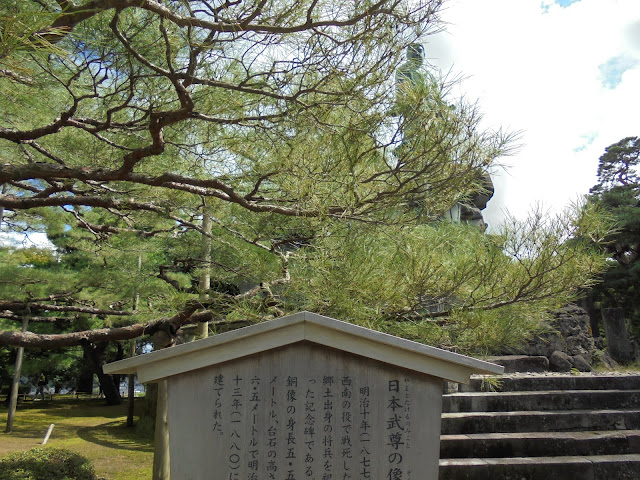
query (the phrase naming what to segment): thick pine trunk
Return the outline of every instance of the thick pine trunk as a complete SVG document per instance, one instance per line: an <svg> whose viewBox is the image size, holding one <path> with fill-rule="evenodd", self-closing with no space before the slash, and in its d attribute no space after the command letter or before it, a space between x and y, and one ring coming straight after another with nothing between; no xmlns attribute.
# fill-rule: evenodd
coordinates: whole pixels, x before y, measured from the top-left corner
<svg viewBox="0 0 640 480"><path fill-rule="evenodd" d="M93 370L88 368L89 367L85 364L80 371L76 380L75 389L77 393L86 393L91 394L93 389ZM82 359L87 360L87 356L85 352Z"/></svg>
<svg viewBox="0 0 640 480"><path fill-rule="evenodd" d="M122 403L122 399L119 392L119 386L115 382L113 376L102 373L102 367L105 363L105 351L108 343L83 345L83 349L95 373L97 374L101 389L108 405L118 405Z"/></svg>

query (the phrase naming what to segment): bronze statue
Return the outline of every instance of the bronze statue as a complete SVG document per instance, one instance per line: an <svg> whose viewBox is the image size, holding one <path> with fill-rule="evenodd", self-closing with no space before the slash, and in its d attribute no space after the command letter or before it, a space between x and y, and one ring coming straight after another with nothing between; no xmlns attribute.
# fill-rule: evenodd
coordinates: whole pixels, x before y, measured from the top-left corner
<svg viewBox="0 0 640 480"><path fill-rule="evenodd" d="M408 81L412 85L416 85L424 82L424 73L419 71L424 62L424 47L420 44L410 44L406 50L406 62L399 67L396 73L396 82L399 86Z"/></svg>
<svg viewBox="0 0 640 480"><path fill-rule="evenodd" d="M406 96L406 89L415 87L427 89L431 87L435 87L435 83L430 74L422 69L424 62L424 48L421 44L413 43L406 48L406 61L396 71L397 96L394 114L405 117L413 106ZM485 172L482 174L480 191L476 192L465 202L457 203L442 217L456 223L462 222L472 224L484 231L487 227L481 212L493 195L494 191L493 183L489 174ZM397 153L401 153L403 149L411 147L412 130L419 127L412 121L404 117L403 138ZM436 92L427 90L427 94L437 96ZM436 112L436 117L441 118L440 112ZM436 105L438 100L432 99ZM453 110L455 106L448 107Z"/></svg>

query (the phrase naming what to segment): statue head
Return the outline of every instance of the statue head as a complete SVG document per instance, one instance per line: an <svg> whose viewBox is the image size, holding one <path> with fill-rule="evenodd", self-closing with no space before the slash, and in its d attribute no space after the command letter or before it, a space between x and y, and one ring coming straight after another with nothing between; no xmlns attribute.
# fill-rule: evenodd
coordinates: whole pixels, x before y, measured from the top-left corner
<svg viewBox="0 0 640 480"><path fill-rule="evenodd" d="M422 65L424 58L424 47L420 44L415 43L409 45L406 50L407 60L409 62L416 65Z"/></svg>

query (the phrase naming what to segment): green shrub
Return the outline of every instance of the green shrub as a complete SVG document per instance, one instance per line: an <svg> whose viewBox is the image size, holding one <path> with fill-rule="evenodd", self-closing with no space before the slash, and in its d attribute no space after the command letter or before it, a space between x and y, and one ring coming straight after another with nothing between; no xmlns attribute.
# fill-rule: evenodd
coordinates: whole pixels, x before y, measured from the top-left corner
<svg viewBox="0 0 640 480"><path fill-rule="evenodd" d="M35 448L28 451L13 454L0 460L0 480L96 480L93 466L90 461L81 455L68 450L53 448Z"/></svg>

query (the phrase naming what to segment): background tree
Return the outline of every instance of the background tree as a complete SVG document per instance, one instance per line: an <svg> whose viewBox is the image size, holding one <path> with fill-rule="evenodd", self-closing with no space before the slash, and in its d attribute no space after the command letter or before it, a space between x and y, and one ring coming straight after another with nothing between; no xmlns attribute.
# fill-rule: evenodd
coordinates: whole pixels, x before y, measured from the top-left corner
<svg viewBox="0 0 640 480"><path fill-rule="evenodd" d="M120 292L130 287L116 288L112 283L113 276L108 264L91 265L101 257L79 252L80 240L76 237L76 248L66 248L61 240L52 236L58 245L58 250L30 248L5 248L0 251L2 259L1 275L5 283L2 293L13 300L0 301L0 325L8 329L21 324L24 313L28 308L30 330L41 334L67 332L105 325L106 315L115 317L131 314L121 310L116 306L97 308L94 299L107 292ZM114 404L120 402L116 384L105 385L110 378L102 378L101 365L97 363L97 350L83 344L84 352L77 348L65 353L60 352L58 356L30 351L26 352L24 375L37 375L43 372L51 384L83 390L79 378L86 365L94 365L90 373L98 374L101 379L101 386L107 397L108 402ZM115 360L118 351L117 347L110 358ZM87 388L91 389L92 380Z"/></svg>
<svg viewBox="0 0 640 480"><path fill-rule="evenodd" d="M623 308L635 336L640 335L640 179L638 168L640 161L640 137L627 137L605 149L605 153L599 158L598 173L598 183L590 190L590 200L612 216L617 228L606 238L605 251L609 258L609 267L602 277L602 281L593 288L589 295L597 310L616 307Z"/></svg>

